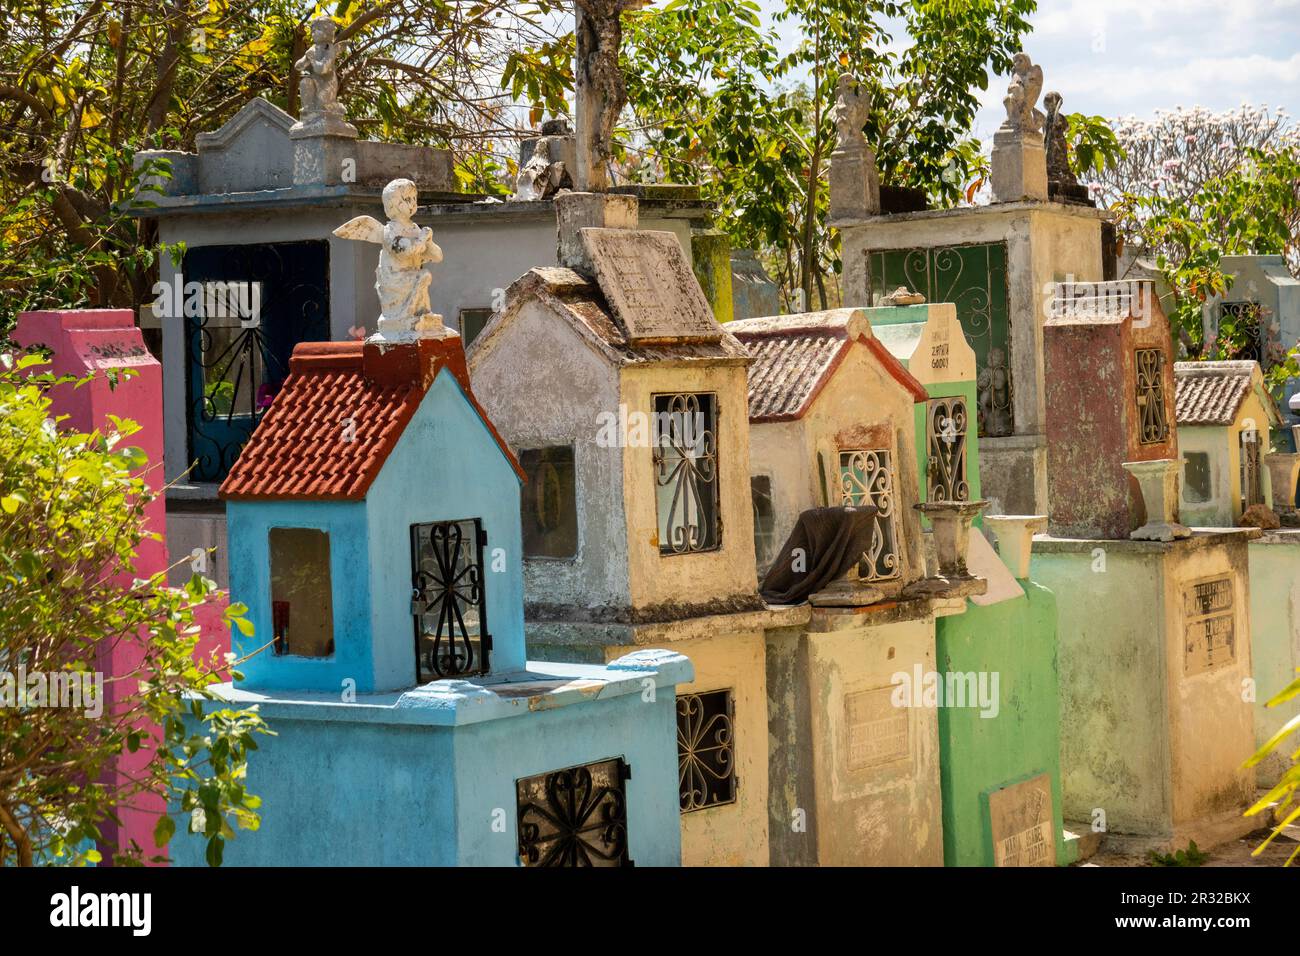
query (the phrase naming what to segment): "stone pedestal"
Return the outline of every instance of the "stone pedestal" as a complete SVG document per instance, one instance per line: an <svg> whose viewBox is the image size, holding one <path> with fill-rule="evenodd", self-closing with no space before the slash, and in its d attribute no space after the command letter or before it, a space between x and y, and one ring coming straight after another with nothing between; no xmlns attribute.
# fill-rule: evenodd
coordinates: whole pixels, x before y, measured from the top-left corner
<svg viewBox="0 0 1300 956"><path fill-rule="evenodd" d="M1025 200L1048 201L1048 187L1044 143L1041 134L1020 132L1004 128L995 133L991 162L991 175L994 202L1015 202Z"/></svg>
<svg viewBox="0 0 1300 956"><path fill-rule="evenodd" d="M357 133L353 128L350 135L335 128L330 133L320 124L304 125L296 124L289 132L293 145L293 181L295 185L335 185L356 181L357 149L356 143Z"/></svg>
<svg viewBox="0 0 1300 956"><path fill-rule="evenodd" d="M996 535L999 555L1015 577L1021 580L1027 579L1029 575L1033 536L1046 531L1048 519L1046 515L991 515L982 517L983 525Z"/></svg>
<svg viewBox="0 0 1300 956"><path fill-rule="evenodd" d="M609 228L636 229L638 225L638 203L635 196L618 194L579 192L568 192L555 197L558 237L557 258L559 265L588 274L594 274L594 267L580 238L579 231L584 228Z"/></svg>
<svg viewBox="0 0 1300 956"><path fill-rule="evenodd" d="M1122 463L1124 468L1138 480L1146 510L1147 522L1130 533L1131 539L1167 542L1191 536L1190 529L1178 523L1178 479L1182 468L1183 458Z"/></svg>
<svg viewBox="0 0 1300 956"><path fill-rule="evenodd" d="M856 219L879 215L881 210L879 178L874 151L864 143L838 148L831 153L829 177L830 218L835 219Z"/></svg>

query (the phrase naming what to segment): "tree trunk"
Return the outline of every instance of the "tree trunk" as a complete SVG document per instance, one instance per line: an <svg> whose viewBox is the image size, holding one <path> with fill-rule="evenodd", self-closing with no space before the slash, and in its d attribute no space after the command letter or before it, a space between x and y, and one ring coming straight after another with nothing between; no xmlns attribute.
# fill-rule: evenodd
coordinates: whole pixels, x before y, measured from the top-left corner
<svg viewBox="0 0 1300 956"><path fill-rule="evenodd" d="M7 805L0 803L0 824L4 829L15 846L17 855L18 866L32 867L33 863L33 851L30 836L19 824Z"/></svg>

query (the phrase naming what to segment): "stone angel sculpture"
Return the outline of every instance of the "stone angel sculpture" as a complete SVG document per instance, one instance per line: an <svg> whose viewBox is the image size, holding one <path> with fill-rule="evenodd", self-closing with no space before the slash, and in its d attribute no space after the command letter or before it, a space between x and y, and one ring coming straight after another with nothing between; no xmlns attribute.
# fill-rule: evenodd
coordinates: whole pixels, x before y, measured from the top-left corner
<svg viewBox="0 0 1300 956"><path fill-rule="evenodd" d="M443 337L457 334L443 325L441 316L431 312L428 294L433 275L424 269L424 264L442 262L443 250L433 241L431 229L418 227L413 221L418 196L416 184L406 179L396 179L383 189L382 199L385 212L390 221L384 225L368 215L357 216L333 231L334 235L345 239L375 243L381 246L375 286L381 304L381 314L378 324L378 341L399 341L422 337Z"/></svg>
<svg viewBox="0 0 1300 956"><path fill-rule="evenodd" d="M1043 72L1041 67L1033 64L1029 56L1022 51L1014 55L1012 66L1012 79L1003 102L1008 116L1002 127L1023 134L1036 134L1042 130L1045 116L1035 107L1043 86Z"/></svg>

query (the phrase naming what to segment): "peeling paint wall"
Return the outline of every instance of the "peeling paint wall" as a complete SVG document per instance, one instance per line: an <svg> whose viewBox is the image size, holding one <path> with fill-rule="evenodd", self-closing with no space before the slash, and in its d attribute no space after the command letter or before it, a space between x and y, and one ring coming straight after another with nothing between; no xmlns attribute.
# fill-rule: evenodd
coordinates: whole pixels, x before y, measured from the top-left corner
<svg viewBox="0 0 1300 956"><path fill-rule="evenodd" d="M1300 698L1278 706L1266 707L1267 702L1295 679L1300 665L1300 531L1284 530L1249 543L1251 649L1256 698L1254 708L1256 745L1262 745L1288 721L1300 713ZM1295 748L1282 746L1257 766L1257 779L1260 786L1272 786L1291 764L1288 756Z"/></svg>
<svg viewBox="0 0 1300 956"><path fill-rule="evenodd" d="M1091 823L1102 810L1108 831L1167 839L1181 847L1193 838L1206 847L1257 825L1239 817L1253 788L1254 773L1240 768L1254 748L1252 707L1242 699L1243 680L1251 674L1246 546L1243 539L1227 540L1199 536L1168 545L1124 540L1070 541L1036 540L1031 575L1057 596L1061 699L1061 760L1065 819ZM1199 579L1225 575L1232 579L1236 659L1200 673L1187 674L1183 588Z"/></svg>
<svg viewBox="0 0 1300 956"><path fill-rule="evenodd" d="M514 321L504 328L492 346L495 360L476 354L472 374L474 394L515 454L527 449L573 444L579 539L577 556L570 559L525 559L525 590L528 600L579 608L610 607L625 608L631 604L623 488L623 448L597 445L600 412L619 415L618 373L567 324L536 301L525 304Z"/></svg>

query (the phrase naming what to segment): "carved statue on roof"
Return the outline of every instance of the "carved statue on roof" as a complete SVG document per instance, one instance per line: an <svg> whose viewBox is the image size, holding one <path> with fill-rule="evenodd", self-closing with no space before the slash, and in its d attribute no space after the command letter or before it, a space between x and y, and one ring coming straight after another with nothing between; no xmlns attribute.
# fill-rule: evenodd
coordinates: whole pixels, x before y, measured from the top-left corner
<svg viewBox="0 0 1300 956"><path fill-rule="evenodd" d="M578 104L578 189L603 192L610 186L608 169L611 162L613 133L627 98L623 73L618 61L622 35L621 16L623 12L644 7L650 0L576 0L576 47L575 82Z"/></svg>
<svg viewBox="0 0 1300 956"><path fill-rule="evenodd" d="M302 75L299 83L300 103L300 127L320 125L337 134L356 136L356 129L347 123L343 106L337 101L338 89L337 67L344 45L335 42L338 27L331 18L323 16L313 20L309 26L313 44L294 65Z"/></svg>
<svg viewBox="0 0 1300 956"><path fill-rule="evenodd" d="M445 337L457 334L443 325L442 316L430 312L429 292L432 276L423 266L443 261L442 249L433 241L431 229L418 227L412 220L418 204L417 186L411 180L397 179L387 184L382 195L384 210L390 221L384 225L368 215L358 216L334 230L334 235L345 239L375 243L381 246L375 286L382 307L375 340L393 342L425 337Z"/></svg>
<svg viewBox="0 0 1300 956"><path fill-rule="evenodd" d="M1023 134L1035 134L1041 131L1045 116L1035 107L1043 86L1043 73L1041 67L1033 64L1029 56L1023 52L1018 52L1013 58L1011 82L1003 102L1007 112L1007 118L1002 127Z"/></svg>
<svg viewBox="0 0 1300 956"><path fill-rule="evenodd" d="M837 130L837 148L843 149L855 146L865 146L865 138L863 130L869 115L870 103L868 94L862 90L857 78L852 73L843 73L837 82L836 91L836 99L832 114Z"/></svg>

